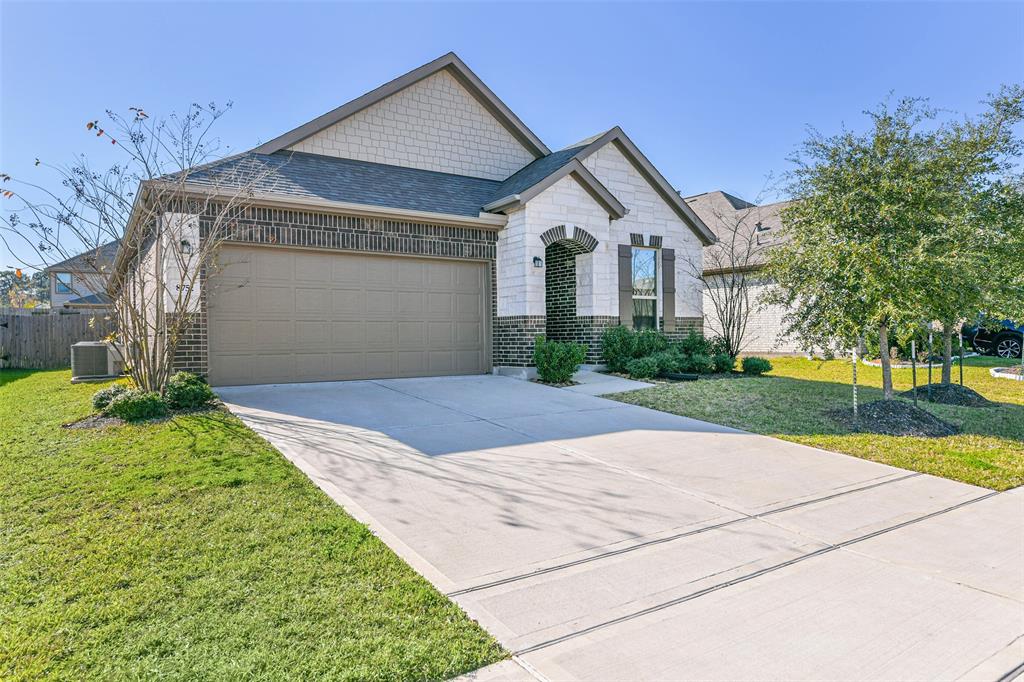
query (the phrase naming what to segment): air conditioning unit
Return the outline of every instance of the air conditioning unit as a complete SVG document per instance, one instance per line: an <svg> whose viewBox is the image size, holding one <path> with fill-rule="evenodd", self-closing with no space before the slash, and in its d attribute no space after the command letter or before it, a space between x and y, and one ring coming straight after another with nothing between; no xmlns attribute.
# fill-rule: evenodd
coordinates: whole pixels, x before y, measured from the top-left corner
<svg viewBox="0 0 1024 682"><path fill-rule="evenodd" d="M105 342L79 342L72 345L71 350L72 383L101 379L113 378L119 376L123 373L123 349L119 348L115 349L112 345Z"/></svg>

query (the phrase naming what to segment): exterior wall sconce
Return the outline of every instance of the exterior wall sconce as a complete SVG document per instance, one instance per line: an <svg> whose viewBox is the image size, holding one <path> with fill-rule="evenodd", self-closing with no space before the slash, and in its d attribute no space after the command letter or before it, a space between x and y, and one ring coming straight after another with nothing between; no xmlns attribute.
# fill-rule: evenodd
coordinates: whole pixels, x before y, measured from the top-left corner
<svg viewBox="0 0 1024 682"><path fill-rule="evenodd" d="M192 255L192 246L189 240L183 239L180 243L183 254L188 255Z"/></svg>
<svg viewBox="0 0 1024 682"><path fill-rule="evenodd" d="M533 267L538 268L539 268L543 267L544 263L542 259L538 256L534 256L533 259Z"/></svg>

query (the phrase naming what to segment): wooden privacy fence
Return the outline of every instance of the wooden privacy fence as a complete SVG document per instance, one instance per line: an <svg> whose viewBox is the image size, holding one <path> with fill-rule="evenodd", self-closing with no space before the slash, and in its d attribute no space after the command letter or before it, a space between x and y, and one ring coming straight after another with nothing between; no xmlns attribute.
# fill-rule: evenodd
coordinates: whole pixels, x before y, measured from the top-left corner
<svg viewBox="0 0 1024 682"><path fill-rule="evenodd" d="M55 313L34 315L0 313L0 368L54 369L70 366L70 346L78 341L100 341L115 330L115 323L106 312L83 312L68 314Z"/></svg>

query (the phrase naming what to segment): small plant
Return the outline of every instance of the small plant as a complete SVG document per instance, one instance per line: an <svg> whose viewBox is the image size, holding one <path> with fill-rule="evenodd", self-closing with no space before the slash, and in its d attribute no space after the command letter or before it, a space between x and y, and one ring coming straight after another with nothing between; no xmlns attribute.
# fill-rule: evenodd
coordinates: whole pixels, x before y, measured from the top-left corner
<svg viewBox="0 0 1024 682"><path fill-rule="evenodd" d="M691 331L678 345L680 351L686 355L699 355L710 356L713 354L711 344L703 335L695 331Z"/></svg>
<svg viewBox="0 0 1024 682"><path fill-rule="evenodd" d="M104 411L115 398L130 391L129 387L122 383L115 383L105 388L101 389L94 394L92 400L93 407L98 411Z"/></svg>
<svg viewBox="0 0 1024 682"><path fill-rule="evenodd" d="M634 331L624 326L616 326L606 329L602 334L601 341L602 359L610 371L619 372L625 372L629 361L634 358L636 347L636 335Z"/></svg>
<svg viewBox="0 0 1024 682"><path fill-rule="evenodd" d="M708 374L713 372L715 368L711 358L705 354L697 353L687 357L686 370L687 371L699 374Z"/></svg>
<svg viewBox="0 0 1024 682"><path fill-rule="evenodd" d="M569 342L563 342L547 341L544 336L537 336L534 349L533 360L538 372L540 380L546 383L561 384L569 382L579 367L586 359L587 348L580 344Z"/></svg>
<svg viewBox="0 0 1024 682"><path fill-rule="evenodd" d="M727 373L733 370L735 363L735 358L730 355L726 352L720 352L713 355L711 359L716 373Z"/></svg>
<svg viewBox="0 0 1024 682"><path fill-rule="evenodd" d="M165 394L168 406L172 409L192 409L204 406L215 400L215 395L204 379L197 375L187 372L178 372L171 377L166 387Z"/></svg>
<svg viewBox="0 0 1024 682"><path fill-rule="evenodd" d="M679 352L672 348L648 356L657 362L658 374L673 373L682 371L682 367L685 359Z"/></svg>
<svg viewBox="0 0 1024 682"><path fill-rule="evenodd" d="M720 336L716 336L708 341L709 347L709 354L713 357L722 354L729 355L735 362L735 356L730 354L729 349L729 345L725 338Z"/></svg>
<svg viewBox="0 0 1024 682"><path fill-rule="evenodd" d="M659 372L659 364L657 359L653 356L645 356L647 357L635 358L627 362L627 371L632 378L637 379L645 379L655 377Z"/></svg>
<svg viewBox="0 0 1024 682"><path fill-rule="evenodd" d="M635 340L634 357L645 357L664 350L668 348L668 341L664 334L654 329L643 329L635 333Z"/></svg>
<svg viewBox="0 0 1024 682"><path fill-rule="evenodd" d="M746 374L754 376L758 376L773 369L770 361L764 358L753 356L743 358L742 363L742 371Z"/></svg>
<svg viewBox="0 0 1024 682"><path fill-rule="evenodd" d="M147 392L132 390L123 393L114 398L103 412L108 416L117 417L130 422L151 419L167 415L167 404L161 396L154 392Z"/></svg>

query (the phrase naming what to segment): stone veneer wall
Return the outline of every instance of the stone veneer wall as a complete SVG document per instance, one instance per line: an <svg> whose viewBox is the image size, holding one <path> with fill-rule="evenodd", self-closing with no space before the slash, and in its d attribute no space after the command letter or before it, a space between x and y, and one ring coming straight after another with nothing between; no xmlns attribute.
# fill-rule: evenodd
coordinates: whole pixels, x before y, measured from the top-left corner
<svg viewBox="0 0 1024 682"><path fill-rule="evenodd" d="M501 326L496 318L495 258L497 235L493 230L329 213L262 207L250 207L239 213L229 240L241 244L284 246L321 249L327 251L396 254L430 257L445 257L488 261L491 273L491 297L492 363L498 364L499 353L504 356L505 350L499 347L497 331ZM208 350L207 319L204 294L199 318L178 346L173 367L205 375L208 371ZM208 215L200 218L202 235L208 234L217 208L211 208ZM530 357L532 357L532 334L530 338Z"/></svg>
<svg viewBox="0 0 1024 682"><path fill-rule="evenodd" d="M501 124L448 71L440 71L333 125L293 145L292 150L330 156L499 180L503 180L534 160L534 156Z"/></svg>

